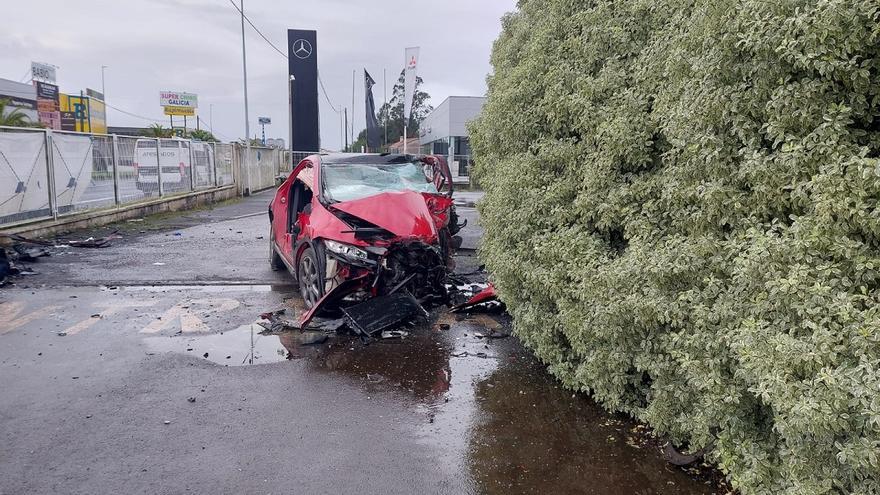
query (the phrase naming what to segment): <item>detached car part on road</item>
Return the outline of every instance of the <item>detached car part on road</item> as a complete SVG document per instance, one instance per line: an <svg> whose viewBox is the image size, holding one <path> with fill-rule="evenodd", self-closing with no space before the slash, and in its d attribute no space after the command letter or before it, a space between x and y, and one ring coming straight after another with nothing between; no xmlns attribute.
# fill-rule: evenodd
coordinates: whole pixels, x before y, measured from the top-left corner
<svg viewBox="0 0 880 495"><path fill-rule="evenodd" d="M462 242L456 235L463 225L459 225L452 198L452 181L447 162L441 157L386 154L316 154L302 160L278 190L269 208L270 228L270 263L274 269L287 268L296 279L308 310L300 321L304 329L315 315L342 311L359 334L370 335L401 321L406 315L423 311L421 304L448 303L447 276L454 268L453 254Z"/></svg>

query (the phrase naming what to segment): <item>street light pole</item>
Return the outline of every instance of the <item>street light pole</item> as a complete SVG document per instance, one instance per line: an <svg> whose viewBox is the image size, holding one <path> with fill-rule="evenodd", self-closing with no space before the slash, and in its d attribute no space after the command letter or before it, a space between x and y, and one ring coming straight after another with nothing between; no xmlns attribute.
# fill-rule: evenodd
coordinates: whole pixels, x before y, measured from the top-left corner
<svg viewBox="0 0 880 495"><path fill-rule="evenodd" d="M109 66L103 65L101 67L102 90L102 97L105 104L105 126L108 119L108 113L106 106L107 97L106 99L105 80L105 69Z"/></svg>
<svg viewBox="0 0 880 495"><path fill-rule="evenodd" d="M291 152L291 166L295 165L293 157L293 151L296 151L294 147L294 143L293 136L294 138L293 119L293 86L295 82L295 76L291 73L288 80L289 106L289 148Z"/></svg>
<svg viewBox="0 0 880 495"><path fill-rule="evenodd" d="M244 0L240 0L241 21L242 41L243 78L244 98L245 126L246 156L245 162L249 161L251 148L250 142L249 123L248 95L247 82L246 48L245 37L245 29ZM244 166L248 166L246 162Z"/></svg>

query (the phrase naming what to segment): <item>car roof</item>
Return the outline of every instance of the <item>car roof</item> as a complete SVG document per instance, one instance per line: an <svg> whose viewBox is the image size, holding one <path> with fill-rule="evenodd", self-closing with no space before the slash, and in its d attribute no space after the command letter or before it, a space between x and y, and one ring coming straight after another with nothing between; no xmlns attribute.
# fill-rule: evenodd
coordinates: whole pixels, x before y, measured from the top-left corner
<svg viewBox="0 0 880 495"><path fill-rule="evenodd" d="M320 156L321 164L327 165L342 164L371 164L375 165L405 163L415 161L418 157L408 154L375 154L353 153L334 153Z"/></svg>

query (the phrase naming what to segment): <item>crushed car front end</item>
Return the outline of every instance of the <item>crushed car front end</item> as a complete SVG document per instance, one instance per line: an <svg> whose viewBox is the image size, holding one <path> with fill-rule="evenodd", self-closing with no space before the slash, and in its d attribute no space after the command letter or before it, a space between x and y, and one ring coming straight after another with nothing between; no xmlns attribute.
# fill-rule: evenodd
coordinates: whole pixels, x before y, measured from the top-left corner
<svg viewBox="0 0 880 495"><path fill-rule="evenodd" d="M347 315L353 306L374 299L373 307L393 312L394 300L401 304L401 297L409 308L448 303L446 279L454 266L453 255L461 240L456 235L460 228L452 199L448 168L442 158L430 157L419 159L401 157L397 162L377 164L346 161L322 163L317 176L319 212L313 213L311 238L320 254L322 295L301 319L305 327L314 316L341 311ZM420 182L416 182L417 173L424 174ZM402 179L405 185L396 184Z"/></svg>

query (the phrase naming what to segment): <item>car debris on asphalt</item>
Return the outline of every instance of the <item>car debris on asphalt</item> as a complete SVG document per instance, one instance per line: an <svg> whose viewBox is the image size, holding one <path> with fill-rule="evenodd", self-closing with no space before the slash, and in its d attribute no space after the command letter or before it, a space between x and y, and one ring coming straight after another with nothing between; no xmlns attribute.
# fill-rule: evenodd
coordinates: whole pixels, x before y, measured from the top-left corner
<svg viewBox="0 0 880 495"><path fill-rule="evenodd" d="M0 234L0 237L5 237L15 242L42 246L47 247L66 247L89 248L105 248L110 246L112 240L123 238L116 229L106 236L97 238L93 237L80 240L65 240L57 239L51 240L31 239L18 234Z"/></svg>
<svg viewBox="0 0 880 495"><path fill-rule="evenodd" d="M19 244L12 245L11 253L4 248L0 248L0 286L6 285L11 277L18 276L35 275L37 272L27 267L22 266L21 263L37 263L39 258L50 256L48 249L29 249Z"/></svg>

